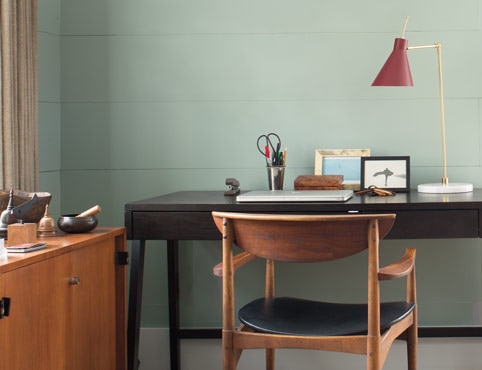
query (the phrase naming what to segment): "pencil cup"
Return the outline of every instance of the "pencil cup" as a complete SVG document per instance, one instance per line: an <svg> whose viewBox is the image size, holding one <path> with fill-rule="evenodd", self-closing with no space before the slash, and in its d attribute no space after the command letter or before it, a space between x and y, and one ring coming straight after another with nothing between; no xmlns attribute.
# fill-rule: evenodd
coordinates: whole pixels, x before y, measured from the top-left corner
<svg viewBox="0 0 482 370"><path fill-rule="evenodd" d="M285 166L267 166L268 181L269 185L269 190L283 190L284 175L285 171Z"/></svg>

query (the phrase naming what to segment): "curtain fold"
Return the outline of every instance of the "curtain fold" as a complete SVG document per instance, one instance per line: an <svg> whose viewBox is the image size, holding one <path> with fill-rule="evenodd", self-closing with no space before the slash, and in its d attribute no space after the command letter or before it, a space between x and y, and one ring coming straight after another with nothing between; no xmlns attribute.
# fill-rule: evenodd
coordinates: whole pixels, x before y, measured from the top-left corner
<svg viewBox="0 0 482 370"><path fill-rule="evenodd" d="M2 94L1 134L2 153L0 163L0 184L2 189L8 189L13 188L31 192L38 191L39 183L38 158L38 86L37 63L37 0L0 0L1 24L1 73Z"/></svg>

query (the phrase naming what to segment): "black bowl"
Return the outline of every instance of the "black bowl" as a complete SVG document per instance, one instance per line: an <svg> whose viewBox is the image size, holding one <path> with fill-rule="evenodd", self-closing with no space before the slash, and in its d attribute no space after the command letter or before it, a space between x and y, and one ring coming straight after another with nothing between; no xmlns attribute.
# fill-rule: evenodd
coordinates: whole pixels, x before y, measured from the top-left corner
<svg viewBox="0 0 482 370"><path fill-rule="evenodd" d="M94 230L98 223L98 219L94 216L80 217L76 217L72 214L73 215L64 215L58 218L57 225L60 230L66 233L84 233Z"/></svg>

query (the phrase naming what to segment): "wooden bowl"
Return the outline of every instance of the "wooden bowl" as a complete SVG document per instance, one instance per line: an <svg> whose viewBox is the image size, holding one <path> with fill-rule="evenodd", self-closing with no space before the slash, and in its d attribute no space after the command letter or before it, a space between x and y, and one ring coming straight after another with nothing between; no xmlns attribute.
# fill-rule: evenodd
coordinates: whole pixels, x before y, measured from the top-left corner
<svg viewBox="0 0 482 370"><path fill-rule="evenodd" d="M64 215L58 218L57 223L58 228L62 231L66 233L85 233L91 231L97 227L98 221L96 217L94 216L79 217L75 217L76 215L73 214L69 215Z"/></svg>
<svg viewBox="0 0 482 370"><path fill-rule="evenodd" d="M36 194L40 201L37 204L33 205L28 214L25 215L24 222L27 223L38 223L44 215L45 211L45 206L49 204L52 197L50 193L46 192L27 192L20 190L13 190L13 207L19 206L29 200ZM10 194L10 190L0 190L0 213L7 208L9 202Z"/></svg>

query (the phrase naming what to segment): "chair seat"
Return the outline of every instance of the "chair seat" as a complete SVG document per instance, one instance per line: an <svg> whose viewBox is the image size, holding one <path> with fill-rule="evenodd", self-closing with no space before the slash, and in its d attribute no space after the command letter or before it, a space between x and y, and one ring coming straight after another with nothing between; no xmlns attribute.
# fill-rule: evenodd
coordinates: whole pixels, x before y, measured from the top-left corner
<svg viewBox="0 0 482 370"><path fill-rule="evenodd" d="M287 297L277 297L272 299L260 298L249 303L240 309L238 315L241 322L256 331L275 334L309 336L329 336L366 334L368 309L367 304L349 304L321 302ZM381 332L405 317L414 309L414 304L405 302L387 302L381 304Z"/></svg>

